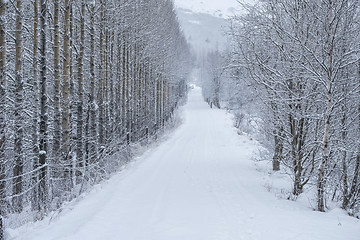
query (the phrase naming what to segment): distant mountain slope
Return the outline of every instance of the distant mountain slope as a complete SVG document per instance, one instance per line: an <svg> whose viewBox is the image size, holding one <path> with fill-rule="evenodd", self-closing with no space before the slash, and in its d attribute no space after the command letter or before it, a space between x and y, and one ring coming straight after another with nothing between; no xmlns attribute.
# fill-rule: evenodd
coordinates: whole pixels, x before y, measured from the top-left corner
<svg viewBox="0 0 360 240"><path fill-rule="evenodd" d="M192 46L195 52L198 53L211 49L217 49L215 48L223 49L225 48L226 38L224 35L224 31L226 30L228 22L224 18L220 18L209 14L203 13L197 13L192 11L188 9L178 8L177 10L179 19L183 30L188 41Z"/></svg>
<svg viewBox="0 0 360 240"><path fill-rule="evenodd" d="M193 47L196 53L217 48L221 50L225 49L226 45L226 38L224 34L228 27L228 23L227 19L235 14L240 13L242 8L238 1L239 0L174 0L174 1L182 27L189 42ZM253 4L256 0L242 0L242 2Z"/></svg>
<svg viewBox="0 0 360 240"><path fill-rule="evenodd" d="M175 0L175 4L178 8L189 9L193 12L196 13L205 13L213 16L226 18L227 17L233 15L239 5L237 1L238 0Z"/></svg>

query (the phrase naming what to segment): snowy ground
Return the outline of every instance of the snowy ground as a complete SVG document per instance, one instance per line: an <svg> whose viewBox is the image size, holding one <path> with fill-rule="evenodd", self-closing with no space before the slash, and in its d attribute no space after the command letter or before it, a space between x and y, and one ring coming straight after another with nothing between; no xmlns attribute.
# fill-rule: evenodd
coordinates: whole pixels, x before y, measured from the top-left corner
<svg viewBox="0 0 360 240"><path fill-rule="evenodd" d="M157 147L148 151L127 168L106 182L98 186L85 198L68 206L71 210L65 210L57 217L9 231L9 239L24 240L101 240L221 240L274 240L296 239L309 240L360 240L360 223L357 219L349 217L339 210L334 210L328 213L313 212L310 208L296 202L277 198L264 187L264 173L258 171L252 158L258 147L257 143L242 135L238 135L232 125L231 116L222 110L211 109L203 102L200 88L195 88L190 94L188 103L184 108L184 123L164 142Z"/></svg>

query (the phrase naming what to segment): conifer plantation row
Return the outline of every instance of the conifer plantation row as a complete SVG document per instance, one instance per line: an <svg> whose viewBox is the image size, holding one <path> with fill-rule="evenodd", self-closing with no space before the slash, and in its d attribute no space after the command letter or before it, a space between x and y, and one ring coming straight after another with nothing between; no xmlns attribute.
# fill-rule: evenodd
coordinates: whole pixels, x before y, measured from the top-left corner
<svg viewBox="0 0 360 240"><path fill-rule="evenodd" d="M172 117L173 112L186 92L186 80L189 70L190 51L179 25L172 0L0 0L0 210L1 217L32 211L35 219L41 218L47 213L60 207L63 202L68 201L79 195L91 185L108 176L129 158L129 148L135 144L143 144L154 139Z"/></svg>

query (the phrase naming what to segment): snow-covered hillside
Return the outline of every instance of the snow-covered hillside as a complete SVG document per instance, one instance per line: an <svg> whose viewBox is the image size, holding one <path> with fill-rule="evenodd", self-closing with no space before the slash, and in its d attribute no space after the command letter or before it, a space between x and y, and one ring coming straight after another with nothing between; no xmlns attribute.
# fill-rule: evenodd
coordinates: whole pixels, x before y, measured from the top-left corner
<svg viewBox="0 0 360 240"><path fill-rule="evenodd" d="M237 0L207 0L209 1L201 0L175 0L175 3L182 28L188 41L191 45L195 53L205 52L210 49L218 49L222 50L226 48L226 38L224 34L228 26L227 18L232 16L241 8Z"/></svg>
<svg viewBox="0 0 360 240"><path fill-rule="evenodd" d="M239 7L237 0L175 0L175 4L178 8L189 9L195 13L204 13L212 15L218 17L225 17L225 18L233 15Z"/></svg>
<svg viewBox="0 0 360 240"><path fill-rule="evenodd" d="M200 53L212 49L212 50L217 49L224 50L226 47L226 37L224 33L228 30L228 18L240 13L242 8L237 0L176 0L174 1L182 28L188 41L191 45L195 53ZM245 0L244 2L250 4L254 3L254 0Z"/></svg>
<svg viewBox="0 0 360 240"><path fill-rule="evenodd" d="M204 13L196 13L191 11L191 10L179 8L177 10L182 29L183 29L186 37L188 41L195 53L200 53L208 50L217 48L224 49L226 45L226 38L224 32L226 29L227 23L225 19Z"/></svg>

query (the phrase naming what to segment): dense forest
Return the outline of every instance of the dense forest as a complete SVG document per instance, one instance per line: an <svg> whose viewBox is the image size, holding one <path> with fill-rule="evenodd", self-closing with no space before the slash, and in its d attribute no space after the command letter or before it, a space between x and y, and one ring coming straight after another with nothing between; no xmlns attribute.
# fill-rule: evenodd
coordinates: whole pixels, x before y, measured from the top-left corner
<svg viewBox="0 0 360 240"><path fill-rule="evenodd" d="M284 0L259 1L255 6L241 4L245 12L232 18L228 31L229 43L228 50L221 53L217 50L204 55L200 63L203 83L207 87L203 89L205 99L214 106L220 107L220 103L235 112L237 127L248 124L243 129L251 134L260 129L265 137L258 138L269 150L271 155L264 158L272 160L274 171L283 170L292 180L293 186L288 198L295 200L305 192L314 191L314 197L310 201L314 210L324 211L334 203L347 210L350 215L358 215L360 211L360 28L360 4L358 0L322 1ZM254 124L258 129L253 130Z"/></svg>
<svg viewBox="0 0 360 240"><path fill-rule="evenodd" d="M0 213L2 217L26 212L28 217L18 219L15 225L43 218L47 213L60 207L62 203L78 196L92 185L107 177L131 157L131 147L136 144L146 144L155 139L167 124L186 93L186 81L190 68L190 51L179 25L172 0L52 0L0 0Z"/></svg>

